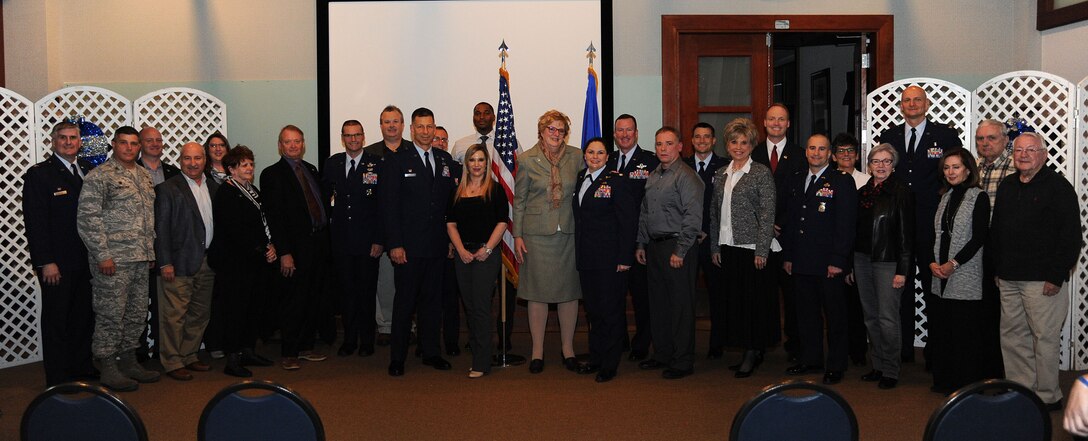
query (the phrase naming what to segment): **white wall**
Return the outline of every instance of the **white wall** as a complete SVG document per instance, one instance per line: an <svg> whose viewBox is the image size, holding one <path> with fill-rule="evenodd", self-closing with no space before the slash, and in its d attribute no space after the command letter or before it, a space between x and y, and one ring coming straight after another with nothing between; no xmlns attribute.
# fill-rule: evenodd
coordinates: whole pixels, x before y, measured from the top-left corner
<svg viewBox="0 0 1088 441"><path fill-rule="evenodd" d="M1060 76L1076 84L1088 75L1088 53L1085 42L1088 41L1088 22L1082 22L1042 31L1042 66L1041 70Z"/></svg>

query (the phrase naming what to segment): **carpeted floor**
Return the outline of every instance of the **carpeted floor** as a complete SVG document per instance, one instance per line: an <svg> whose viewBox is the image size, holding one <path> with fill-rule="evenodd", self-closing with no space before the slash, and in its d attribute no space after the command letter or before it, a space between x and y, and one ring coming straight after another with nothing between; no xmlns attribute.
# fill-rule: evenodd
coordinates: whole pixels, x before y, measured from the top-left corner
<svg viewBox="0 0 1088 441"><path fill-rule="evenodd" d="M318 347L331 355L327 362L305 363L300 371L288 372L277 367L255 368L255 377L282 383L306 397L320 413L329 440L384 439L454 439L461 440L528 439L726 439L734 415L741 405L766 385L792 378L782 374L787 364L781 349L770 352L763 366L749 379L735 379L726 366L737 361L739 354L730 352L722 361L703 360L707 323L700 321L696 374L681 380L663 380L659 371L639 371L635 363L624 360L616 380L596 385L591 377L568 372L561 366L558 333L548 333L545 372L532 376L525 365L495 369L490 376L468 380L469 353L450 358L453 371L438 371L410 359L404 377L394 378L387 376L388 348L368 358L335 356L335 347ZM945 397L929 392L930 378L917 363L904 366L900 387L886 392L858 379L868 368L852 367L842 384L833 387L852 405L859 422L861 440L920 440L929 416ZM139 412L153 441L195 440L198 419L205 403L220 389L239 380L221 373L223 362L218 360L212 372L196 373L195 381L179 382L165 377L158 383L142 385L139 391L120 394ZM44 379L39 362L0 371L0 440L17 440L19 422L28 403L42 390ZM514 333L515 352L525 356L529 346L528 333ZM1071 439L1061 428L1060 414L1052 413L1055 440ZM1063 372L1061 385L1067 390L1075 378L1074 372ZM585 332L577 333L576 348L586 349ZM261 350L266 355L276 354L279 348L272 345ZM820 381L819 374L799 378Z"/></svg>

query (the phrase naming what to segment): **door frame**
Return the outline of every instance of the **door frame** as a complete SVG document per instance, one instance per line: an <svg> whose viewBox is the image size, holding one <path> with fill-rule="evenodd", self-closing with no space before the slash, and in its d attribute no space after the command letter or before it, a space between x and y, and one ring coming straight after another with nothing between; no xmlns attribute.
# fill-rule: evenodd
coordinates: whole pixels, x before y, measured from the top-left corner
<svg viewBox="0 0 1088 441"><path fill-rule="evenodd" d="M844 32L873 34L875 42L872 46L873 59L870 65L875 67L875 85L871 90L893 81L894 76L893 31L893 15L662 15L662 112L663 124L677 127L680 122L680 35L688 33L712 33L801 32ZM789 20L789 29L776 29L776 21ZM757 109L753 114L753 120L761 122L763 109Z"/></svg>

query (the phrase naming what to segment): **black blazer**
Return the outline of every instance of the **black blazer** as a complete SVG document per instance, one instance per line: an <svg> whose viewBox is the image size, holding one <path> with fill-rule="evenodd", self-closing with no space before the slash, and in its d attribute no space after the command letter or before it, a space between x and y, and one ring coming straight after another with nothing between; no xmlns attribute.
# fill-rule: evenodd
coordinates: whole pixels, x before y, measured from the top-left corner
<svg viewBox="0 0 1088 441"><path fill-rule="evenodd" d="M856 244L859 244L858 252L869 254L872 262L897 262L895 274L906 275L911 268L914 249L915 225L915 215L914 196L907 185L893 176L884 182L881 194L875 197L870 208L859 207L859 220ZM872 188L873 183L871 179L859 192L859 204L862 192ZM869 249L860 249L860 243L870 243ZM861 225L860 221L867 221L871 225ZM861 235L868 235L867 239Z"/></svg>
<svg viewBox="0 0 1088 441"><path fill-rule="evenodd" d="M781 226L786 212L785 206L788 194L785 190L787 186L787 182L798 170L807 174L807 161L805 157L805 147L787 139L783 151L779 153L779 159L777 167L773 172L777 192L775 224ZM770 161L767 151L767 145L765 140L755 146L751 155L751 159L770 168Z"/></svg>
<svg viewBox="0 0 1088 441"><path fill-rule="evenodd" d="M915 154L908 155L906 151L905 124L900 124L884 131L878 138L879 142L892 144L897 150L899 158L894 174L909 186L915 194L918 211L917 226L921 229L932 230L933 217L940 199L939 191L942 178L942 171L938 170L938 164L944 151L953 148L962 146L958 133L954 128L934 121L927 121L924 132L918 140Z"/></svg>
<svg viewBox="0 0 1088 441"><path fill-rule="evenodd" d="M156 186L155 213L155 250L157 267L172 265L177 276L191 277L199 270L205 256L206 251L210 244L205 244L206 230L195 198L184 175L177 175ZM213 202L219 185L214 180L204 177L202 184L207 186L210 198Z"/></svg>
<svg viewBox="0 0 1088 441"><path fill-rule="evenodd" d="M221 273L232 268L245 268L266 262L264 257L269 241L265 234L264 225L261 220L261 210L249 201L242 190L225 182L219 189L213 199L213 221L214 235L212 244L208 251L208 263L214 270ZM262 198L258 196L257 200L261 202Z"/></svg>
<svg viewBox="0 0 1088 441"><path fill-rule="evenodd" d="M780 238L783 248L783 261L792 262L793 274L812 275L826 275L828 265L834 265L847 273L852 268L857 206L858 202L855 184L851 176L836 169L830 164L806 192L804 188L808 173L807 169L795 172L793 176L786 181L787 189L786 213Z"/></svg>
<svg viewBox="0 0 1088 441"><path fill-rule="evenodd" d="M649 175L660 163L655 153L642 149L636 145L631 160L627 162L623 170L618 170L620 153L618 149L614 149L610 154L606 166L610 170L615 170L628 180L632 184L636 184L631 186L636 196L636 207L640 205L645 191L644 189L646 181Z"/></svg>
<svg viewBox="0 0 1088 441"><path fill-rule="evenodd" d="M381 173L381 158L364 151L356 159L356 173L350 176L346 175L345 170L348 159L346 153L341 152L329 157L325 163L322 181L323 191L327 199L333 253L345 255L369 255L372 244L384 244L384 233L378 189L383 177Z"/></svg>
<svg viewBox="0 0 1088 441"><path fill-rule="evenodd" d="M696 164L696 158L694 155L683 160L692 168L704 183L703 213L703 219L702 232L709 234L709 230L710 217L709 213L714 191L713 178L718 169L730 163L730 159L725 158L712 153L706 168L702 173L698 172Z"/></svg>
<svg viewBox="0 0 1088 441"><path fill-rule="evenodd" d="M278 255L292 254L301 240L310 236L314 227L302 188L289 161L282 156L279 161L261 171L260 182L264 188L262 208L264 209L275 247ZM301 160L302 164L320 184L321 176L313 165ZM319 201L323 200L322 195L316 194Z"/></svg>
<svg viewBox="0 0 1088 441"><path fill-rule="evenodd" d="M384 140L379 140L379 141L365 147L364 152L383 159L388 154L393 152L385 146ZM413 143L407 139L402 139L397 151L399 151L413 147Z"/></svg>
<svg viewBox="0 0 1088 441"><path fill-rule="evenodd" d="M578 195L588 170L580 170L572 201L573 215L575 224L576 266L579 270L614 269L618 265L632 265L634 260L639 214L639 205L634 186L621 175L606 166L602 172L586 191L583 198L579 200Z"/></svg>
<svg viewBox="0 0 1088 441"><path fill-rule="evenodd" d="M446 212L451 195L456 186L454 177L460 170L449 153L437 148L430 149L435 168L436 175L432 176L427 173L421 156L413 145L402 146L393 154L386 157L381 171L382 179L379 188L380 199L382 203L387 249L404 248L408 259L415 257L443 257L447 255L449 242L446 226Z"/></svg>
<svg viewBox="0 0 1088 441"><path fill-rule="evenodd" d="M56 156L52 155L47 159L31 167L24 176L22 199L22 206L26 233L32 264L36 269L50 263L56 263L62 274L75 268L85 271L88 267L87 250L77 232L76 222L78 201L83 181L72 174L70 169L66 168ZM85 176L93 167L89 162L77 158L76 164Z"/></svg>

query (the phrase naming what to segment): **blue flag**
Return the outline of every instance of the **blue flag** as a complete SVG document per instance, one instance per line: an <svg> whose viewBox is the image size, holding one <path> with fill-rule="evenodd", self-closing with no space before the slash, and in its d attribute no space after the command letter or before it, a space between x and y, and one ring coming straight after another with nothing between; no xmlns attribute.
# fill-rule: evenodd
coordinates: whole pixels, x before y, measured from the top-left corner
<svg viewBox="0 0 1088 441"><path fill-rule="evenodd" d="M600 117L597 102L597 74L591 65L588 70L588 81L582 125L582 148L584 148L588 140L593 138L602 136Z"/></svg>

